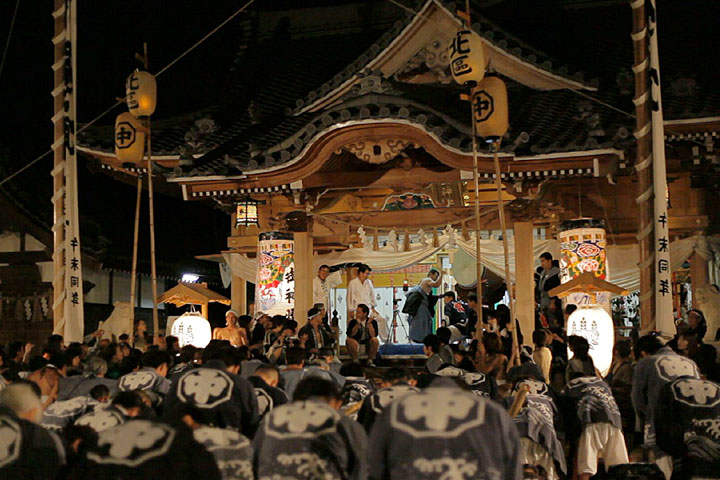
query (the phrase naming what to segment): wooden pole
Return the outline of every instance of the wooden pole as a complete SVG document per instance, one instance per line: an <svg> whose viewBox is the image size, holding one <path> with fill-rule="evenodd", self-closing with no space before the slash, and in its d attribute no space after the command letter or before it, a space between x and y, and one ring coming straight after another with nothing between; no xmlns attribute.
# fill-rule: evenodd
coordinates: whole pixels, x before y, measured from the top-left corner
<svg viewBox="0 0 720 480"><path fill-rule="evenodd" d="M472 103L472 91L470 96L472 135L473 161L473 169L475 200L474 204L476 243L476 269L477 283L476 290L478 305L476 331L482 336L482 315L483 299L482 276L483 270L481 260L480 212L479 199L479 178L477 148L477 141L476 128Z"/></svg>
<svg viewBox="0 0 720 480"><path fill-rule="evenodd" d="M634 102L636 109L636 128L634 134L637 141L635 168L638 180L638 195L636 199L640 216L638 237L640 256L640 331L645 333L656 329L654 292L655 288L653 219L653 184L650 124L649 60L647 38L647 19L644 0L631 0L633 22L632 33L634 52L635 95Z"/></svg>
<svg viewBox="0 0 720 480"><path fill-rule="evenodd" d="M157 301L158 295L157 278L156 259L154 219L154 206L153 175L151 141L151 127L150 118L146 117L146 141L148 184L149 214L150 244L151 275L152 285L153 317L153 336L159 335L159 323ZM147 44L145 42L142 60L146 71L149 70L149 62Z"/></svg>
<svg viewBox="0 0 720 480"><path fill-rule="evenodd" d="M65 266L63 261L65 254L65 231L64 224L65 198L64 123L64 62L64 40L66 19L65 0L53 0L54 34L53 38L54 50L54 65L60 65L60 68L53 68L54 72L53 97L54 114L52 118L54 135L53 149L54 153L53 169L51 173L53 180L53 243L53 302L52 306L54 329L63 324L64 320L65 282L64 272Z"/></svg>
<svg viewBox="0 0 720 480"><path fill-rule="evenodd" d="M154 219L154 198L153 191L152 168L151 141L150 119L148 117L147 122L147 159L148 181L149 216L151 269L152 285L153 317L153 335L158 335L159 331L159 323L157 303L158 294L157 279L156 259Z"/></svg>
<svg viewBox="0 0 720 480"><path fill-rule="evenodd" d="M506 223L504 207L504 203L502 197L502 190L501 173L499 160L500 138L491 144L494 155L495 179L498 202L498 210L503 239L503 243L505 270L505 277L506 287L510 297L510 326L512 334L514 349L511 355L510 364L512 365L515 358L519 357L519 348L516 325L513 287L511 281L508 240L507 239L508 232L506 228Z"/></svg>
<svg viewBox="0 0 720 480"><path fill-rule="evenodd" d="M134 226L134 232L133 251L131 273L130 296L130 321L133 337L134 338L135 331L134 327L135 309L135 301L137 281L137 266L138 248L139 226L142 191L142 177L138 173L136 204Z"/></svg>

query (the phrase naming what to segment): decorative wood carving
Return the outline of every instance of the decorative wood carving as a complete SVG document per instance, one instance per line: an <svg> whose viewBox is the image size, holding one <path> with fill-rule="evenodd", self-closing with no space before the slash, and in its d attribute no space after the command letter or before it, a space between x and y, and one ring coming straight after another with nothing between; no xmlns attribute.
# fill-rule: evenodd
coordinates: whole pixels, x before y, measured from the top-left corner
<svg viewBox="0 0 720 480"><path fill-rule="evenodd" d="M353 142L342 147L342 149L351 153L361 160L373 164L381 164L386 163L400 155L407 147L418 147L414 142L406 140L389 138L374 140L370 139Z"/></svg>

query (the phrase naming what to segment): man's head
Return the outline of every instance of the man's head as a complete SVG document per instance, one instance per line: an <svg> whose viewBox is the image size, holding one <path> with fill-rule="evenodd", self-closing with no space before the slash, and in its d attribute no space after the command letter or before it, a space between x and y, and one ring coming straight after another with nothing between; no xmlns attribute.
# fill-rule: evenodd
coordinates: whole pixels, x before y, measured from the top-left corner
<svg viewBox="0 0 720 480"><path fill-rule="evenodd" d="M552 267L552 263L553 259L552 254L549 252L545 252L540 255L540 262L541 266L545 271L549 271Z"/></svg>
<svg viewBox="0 0 720 480"><path fill-rule="evenodd" d="M232 327L237 326L237 322L239 315L237 312L231 309L227 311L225 316L226 322L227 327Z"/></svg>
<svg viewBox="0 0 720 480"><path fill-rule="evenodd" d="M411 379L410 373L406 368L400 367L391 367L384 372L382 379L382 386L387 387L395 385L401 383L408 383Z"/></svg>
<svg viewBox="0 0 720 480"><path fill-rule="evenodd" d="M85 363L84 372L87 375L93 375L97 377L103 377L107 371L108 366L106 361L102 358L98 356L90 356Z"/></svg>
<svg viewBox="0 0 720 480"><path fill-rule="evenodd" d="M613 355L617 361L629 359L632 354L632 349L630 341L619 341L614 345L613 350Z"/></svg>
<svg viewBox="0 0 720 480"><path fill-rule="evenodd" d="M293 401L300 401L313 400L325 402L334 408L339 409L342 404L342 398L341 393L338 387L333 381L314 376L310 376L305 378L299 382L294 392Z"/></svg>
<svg viewBox="0 0 720 480"><path fill-rule="evenodd" d="M423 279L422 279L420 283L421 288L426 294L430 294L432 291L433 280L431 278L427 277Z"/></svg>
<svg viewBox="0 0 720 480"><path fill-rule="evenodd" d="M110 397L110 392L107 386L102 384L98 384L93 387L89 392L91 397L99 402L104 403L109 401Z"/></svg>
<svg viewBox="0 0 720 480"><path fill-rule="evenodd" d="M279 380L279 372L278 368L273 365L263 364L256 369L254 375L259 377L263 379L267 384L273 387L277 387Z"/></svg>
<svg viewBox="0 0 720 480"><path fill-rule="evenodd" d="M345 377L352 377L361 378L365 377L365 370L362 364L358 362L347 362L342 365L340 370L340 374Z"/></svg>
<svg viewBox="0 0 720 480"><path fill-rule="evenodd" d="M53 334L48 337L47 344L47 348L48 348L56 352L61 352L65 350L64 340L62 336L57 334Z"/></svg>
<svg viewBox="0 0 720 480"><path fill-rule="evenodd" d="M325 359L328 363L328 364L332 363L335 357L335 353L333 349L330 347L323 347L319 349L318 353L318 357Z"/></svg>
<svg viewBox="0 0 720 480"><path fill-rule="evenodd" d="M636 360L638 360L655 354L663 345L657 336L653 334L648 334L637 339L633 348Z"/></svg>
<svg viewBox="0 0 720 480"><path fill-rule="evenodd" d="M368 318L369 314L369 308L367 305L363 304L358 304L358 305L356 309L356 319L359 321L364 321Z"/></svg>
<svg viewBox="0 0 720 480"><path fill-rule="evenodd" d="M578 309L577 305L573 304L567 304L564 310L564 317L566 321L572 313Z"/></svg>
<svg viewBox="0 0 720 480"><path fill-rule="evenodd" d="M122 391L117 393L112 402L112 405L121 409L126 416L131 417L136 417L141 415L147 407L147 405L140 391Z"/></svg>
<svg viewBox="0 0 720 480"><path fill-rule="evenodd" d="M323 321L320 310L316 308L311 308L308 312L308 323L315 327L319 326Z"/></svg>
<svg viewBox="0 0 720 480"><path fill-rule="evenodd" d="M448 291L443 294L443 299L445 304L451 303L452 302L456 300L456 296L455 292L451 291Z"/></svg>
<svg viewBox="0 0 720 480"><path fill-rule="evenodd" d="M172 361L171 355L167 351L155 350L150 350L143 354L141 362L144 367L152 368L161 376L166 376Z"/></svg>
<svg viewBox="0 0 720 480"><path fill-rule="evenodd" d="M325 281L328 276L330 272L330 269L328 265L321 265L318 270L317 276L322 280Z"/></svg>
<svg viewBox="0 0 720 480"><path fill-rule="evenodd" d="M42 406L39 389L33 382L17 382L8 386L0 391L0 407L5 407L13 411L19 417L29 421L38 423L42 415Z"/></svg>
<svg viewBox="0 0 720 480"><path fill-rule="evenodd" d="M439 340L441 345L448 345L452 336L452 333L450 329L446 327L442 327L437 329L436 334Z"/></svg>
<svg viewBox="0 0 720 480"><path fill-rule="evenodd" d="M368 278L372 270L368 265L364 264L360 264L358 268L358 278L362 284L363 283L368 279Z"/></svg>
<svg viewBox="0 0 720 480"><path fill-rule="evenodd" d="M326 316L327 310L324 303L317 303L313 305L313 309L314 308L320 311L320 316L324 318Z"/></svg>
<svg viewBox="0 0 720 480"><path fill-rule="evenodd" d="M477 294L474 292L472 292L468 294L468 298L467 300L468 306L477 312Z"/></svg>
<svg viewBox="0 0 720 480"><path fill-rule="evenodd" d="M423 340L424 348L424 352L426 356L430 357L440 352L440 341L436 334L428 334Z"/></svg>
<svg viewBox="0 0 720 480"><path fill-rule="evenodd" d="M298 347L291 347L286 350L286 362L287 366L300 367L304 366L306 357L306 352L304 348Z"/></svg>
<svg viewBox="0 0 720 480"><path fill-rule="evenodd" d="M143 333L147 331L147 325L145 321L143 320L137 320L135 323L135 332L138 333Z"/></svg>
<svg viewBox="0 0 720 480"><path fill-rule="evenodd" d="M440 272L438 269L434 268L430 269L427 276L433 280L433 281L437 281L440 276Z"/></svg>

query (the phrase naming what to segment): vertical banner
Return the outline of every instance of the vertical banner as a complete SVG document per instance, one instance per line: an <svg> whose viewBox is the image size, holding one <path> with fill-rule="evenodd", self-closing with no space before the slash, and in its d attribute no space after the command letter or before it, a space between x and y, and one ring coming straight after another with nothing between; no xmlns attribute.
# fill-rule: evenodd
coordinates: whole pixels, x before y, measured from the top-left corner
<svg viewBox="0 0 720 480"><path fill-rule="evenodd" d="M76 40L77 36L76 19L76 0L65 0L65 31L63 75L64 162L65 181L64 200L64 247L63 251L64 261L64 310L63 321L56 325L54 332L63 335L65 342L82 342L84 330L82 266L78 211L76 137Z"/></svg>
<svg viewBox="0 0 720 480"><path fill-rule="evenodd" d="M292 234L277 232L260 233L258 247L258 270L256 276L256 291L255 296L256 312L262 312L271 315L288 315L294 309L295 301L295 290L294 243Z"/></svg>
<svg viewBox="0 0 720 480"><path fill-rule="evenodd" d="M566 283L584 272L592 272L601 279L607 280L608 272L606 234L603 221L589 219L565 221L561 226L561 230L558 236L561 243L561 256L560 263L562 283ZM594 301L587 293L572 293L567 298L567 303L583 306L597 304L610 313L610 292L600 292L595 295Z"/></svg>
<svg viewBox="0 0 720 480"><path fill-rule="evenodd" d="M651 121L653 169L654 210L655 254L655 281L656 329L664 335L671 336L675 333L672 296L672 284L669 247L670 241L668 211L668 204L669 200L666 176L666 166L662 104L657 33L657 13L655 0L650 0L646 5L648 17L648 27L650 62L649 75L650 79Z"/></svg>

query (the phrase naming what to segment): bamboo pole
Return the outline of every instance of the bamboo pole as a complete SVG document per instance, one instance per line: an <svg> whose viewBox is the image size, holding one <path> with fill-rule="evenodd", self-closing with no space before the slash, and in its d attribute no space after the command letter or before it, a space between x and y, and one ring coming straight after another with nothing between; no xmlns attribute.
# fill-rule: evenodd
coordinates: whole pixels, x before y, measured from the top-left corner
<svg viewBox="0 0 720 480"><path fill-rule="evenodd" d="M495 179L498 202L498 210L500 222L500 226L503 233L503 244L505 268L505 277L506 287L510 297L510 326L514 346L509 363L512 365L514 360L519 356L519 347L517 333L517 327L515 317L514 295L510 272L509 252L504 205L502 198L502 190L501 173L499 160L500 138L491 144L494 155Z"/></svg>
<svg viewBox="0 0 720 480"><path fill-rule="evenodd" d="M152 166L151 133L151 125L149 116L146 120L147 163L148 181L149 215L151 268L152 286L153 314L153 336L159 335L159 323L157 303L158 294L157 281L156 259L154 217L154 202ZM147 45L145 42L143 61L146 70L148 70L149 64Z"/></svg>
<svg viewBox="0 0 720 480"><path fill-rule="evenodd" d="M139 227L140 213L142 193L142 177L138 173L137 186L137 191L135 215L134 226L133 251L131 273L130 296L130 321L133 335L133 339L135 332L134 326L135 310L135 301L137 281L137 265L138 249Z"/></svg>
<svg viewBox="0 0 720 480"><path fill-rule="evenodd" d="M643 333L655 330L656 325L655 320L656 316L654 294L655 288L653 218L654 214L653 197L653 176L651 146L649 75L648 77L649 61L647 38L647 19L644 0L632 0L632 35L634 51L635 97L633 101L636 108L636 129L634 133L637 141L635 168L638 180L638 195L635 200L639 207L639 232L637 236L640 254L640 329Z"/></svg>
<svg viewBox="0 0 720 480"><path fill-rule="evenodd" d="M475 213L476 267L476 273L477 283L476 288L478 311L476 312L477 316L476 331L480 339L482 336L482 324L483 320L482 316L483 300L482 275L483 270L481 262L481 246L480 223L479 188L479 174L478 167L477 144L476 125L475 125L471 93L470 97L471 99L470 104L472 132L473 164L474 189L475 193L474 209Z"/></svg>

